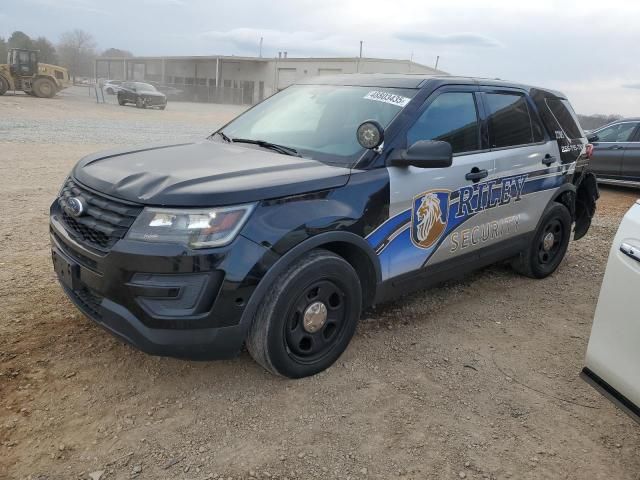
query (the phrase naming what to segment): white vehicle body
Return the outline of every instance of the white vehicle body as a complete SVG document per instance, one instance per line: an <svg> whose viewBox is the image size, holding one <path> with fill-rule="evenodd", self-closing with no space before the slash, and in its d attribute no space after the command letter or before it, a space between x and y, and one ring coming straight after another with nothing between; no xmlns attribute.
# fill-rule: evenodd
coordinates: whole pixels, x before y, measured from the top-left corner
<svg viewBox="0 0 640 480"><path fill-rule="evenodd" d="M636 421L640 422L640 314L637 297L640 287L640 200L625 215L615 237L611 248L598 302L586 356L586 365L582 372L584 378L619 407L631 415Z"/></svg>
<svg viewBox="0 0 640 480"><path fill-rule="evenodd" d="M106 80L103 85L103 89L106 93L111 94L117 94L117 92L121 90L121 86L123 82L119 80Z"/></svg>

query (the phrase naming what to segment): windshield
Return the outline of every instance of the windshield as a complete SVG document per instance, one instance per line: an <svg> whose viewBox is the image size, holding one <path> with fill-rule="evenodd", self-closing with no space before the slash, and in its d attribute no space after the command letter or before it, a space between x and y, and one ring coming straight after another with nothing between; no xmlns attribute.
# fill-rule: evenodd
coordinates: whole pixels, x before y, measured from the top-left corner
<svg viewBox="0 0 640 480"><path fill-rule="evenodd" d="M144 91L153 92L157 91L154 86L144 83L135 83L135 88L136 86L137 91Z"/></svg>
<svg viewBox="0 0 640 480"><path fill-rule="evenodd" d="M386 128L395 117L407 104L418 90L373 87L322 85L294 85L268 99L234 120L223 129L225 135L230 138L260 140L293 148L298 151L301 155L329 163L351 165L359 158L363 151L356 138L357 127L366 120L375 120Z"/></svg>

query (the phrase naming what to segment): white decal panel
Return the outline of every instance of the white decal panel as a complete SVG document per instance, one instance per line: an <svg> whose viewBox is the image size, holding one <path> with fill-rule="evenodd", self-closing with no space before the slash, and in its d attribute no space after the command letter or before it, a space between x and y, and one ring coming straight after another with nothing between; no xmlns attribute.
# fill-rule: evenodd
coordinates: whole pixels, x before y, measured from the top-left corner
<svg viewBox="0 0 640 480"><path fill-rule="evenodd" d="M411 99L403 96L387 92L381 91L370 91L363 97L364 99L382 102L398 106L399 107L404 107L408 104Z"/></svg>

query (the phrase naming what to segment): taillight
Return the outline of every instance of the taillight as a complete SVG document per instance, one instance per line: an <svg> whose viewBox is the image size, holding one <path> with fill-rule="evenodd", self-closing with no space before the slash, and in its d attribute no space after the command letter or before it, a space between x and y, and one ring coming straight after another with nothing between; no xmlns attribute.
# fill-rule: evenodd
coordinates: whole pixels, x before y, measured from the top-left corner
<svg viewBox="0 0 640 480"><path fill-rule="evenodd" d="M593 153L594 147L592 144L587 144L586 147L586 153L587 159L591 159Z"/></svg>

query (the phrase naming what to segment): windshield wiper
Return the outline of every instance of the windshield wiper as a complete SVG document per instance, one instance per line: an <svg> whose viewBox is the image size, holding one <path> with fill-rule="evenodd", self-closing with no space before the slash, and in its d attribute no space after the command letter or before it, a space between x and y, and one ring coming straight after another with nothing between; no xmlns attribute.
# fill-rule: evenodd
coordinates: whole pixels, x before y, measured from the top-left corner
<svg viewBox="0 0 640 480"><path fill-rule="evenodd" d="M277 144L262 140L247 139L241 138L233 138L231 141L235 143L241 143L254 144L264 148L270 149L279 153L292 156L303 157L296 149L286 146Z"/></svg>
<svg viewBox="0 0 640 480"><path fill-rule="evenodd" d="M218 131L214 133L210 136L220 135L223 139L225 141L228 143L230 143L233 141L222 131Z"/></svg>

